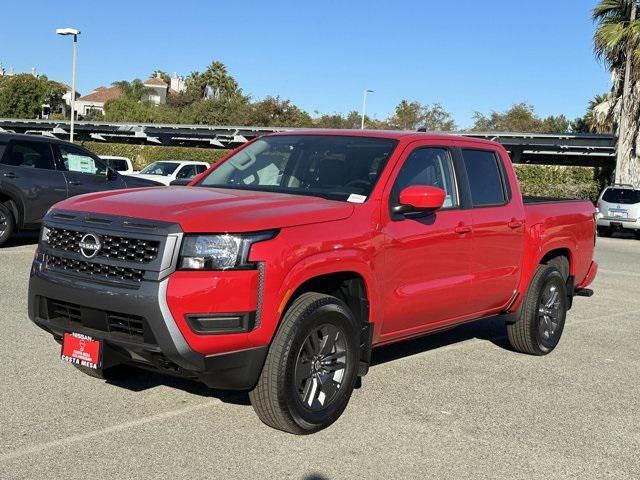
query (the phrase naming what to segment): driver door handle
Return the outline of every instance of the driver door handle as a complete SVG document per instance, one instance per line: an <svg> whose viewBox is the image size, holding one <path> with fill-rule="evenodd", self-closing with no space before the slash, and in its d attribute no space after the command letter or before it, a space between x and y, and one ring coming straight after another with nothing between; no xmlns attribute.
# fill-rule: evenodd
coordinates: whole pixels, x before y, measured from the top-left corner
<svg viewBox="0 0 640 480"><path fill-rule="evenodd" d="M522 222L517 220L514 218L508 223L508 227L512 229L516 229L521 227L522 226Z"/></svg>
<svg viewBox="0 0 640 480"><path fill-rule="evenodd" d="M465 224L461 222L459 225L454 228L455 233L462 235L469 233L471 233L472 229L472 227Z"/></svg>
<svg viewBox="0 0 640 480"><path fill-rule="evenodd" d="M17 178L17 175L13 172L8 172L3 174L3 176L7 178L13 179Z"/></svg>
<svg viewBox="0 0 640 480"><path fill-rule="evenodd" d="M69 185L74 186L78 186L82 184L80 181L72 180L70 180L69 183Z"/></svg>

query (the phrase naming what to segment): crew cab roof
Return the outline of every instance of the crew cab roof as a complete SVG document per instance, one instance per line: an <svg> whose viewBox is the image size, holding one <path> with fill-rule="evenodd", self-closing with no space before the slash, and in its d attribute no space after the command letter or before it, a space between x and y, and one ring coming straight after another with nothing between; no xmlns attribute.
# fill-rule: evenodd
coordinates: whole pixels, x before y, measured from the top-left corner
<svg viewBox="0 0 640 480"><path fill-rule="evenodd" d="M420 140L424 139L445 140L457 140L470 142L478 144L497 145L500 143L484 139L466 137L460 135L438 132L422 132L403 130L396 130L342 129L295 129L286 131L267 134L266 136L316 135L331 136L350 136L374 138L383 138L399 140Z"/></svg>

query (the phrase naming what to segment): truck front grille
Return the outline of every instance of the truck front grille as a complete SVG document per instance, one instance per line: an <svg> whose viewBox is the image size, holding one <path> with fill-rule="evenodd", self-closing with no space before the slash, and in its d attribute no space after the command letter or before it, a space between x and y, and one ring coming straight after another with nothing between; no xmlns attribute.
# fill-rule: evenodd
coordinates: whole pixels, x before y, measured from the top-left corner
<svg viewBox="0 0 640 480"><path fill-rule="evenodd" d="M156 259L159 251L160 241L140 239L111 235L99 235L101 247L96 257L106 258L138 263L147 263ZM49 233L49 239L48 243L51 248L61 250L73 252L80 252L79 245L83 237L88 232L82 232L73 230L51 227Z"/></svg>
<svg viewBox="0 0 640 480"><path fill-rule="evenodd" d="M140 283L143 279L144 275L144 271L139 269L109 265L73 259L47 254L46 259L47 268L61 270L67 272L87 275L93 278L115 281L122 281Z"/></svg>
<svg viewBox="0 0 640 480"><path fill-rule="evenodd" d="M156 343L144 317L95 309L57 300L42 298L43 302L42 308L46 313L48 320L65 328L77 328L81 326L86 328L110 333L117 337L125 337L129 339L152 344Z"/></svg>

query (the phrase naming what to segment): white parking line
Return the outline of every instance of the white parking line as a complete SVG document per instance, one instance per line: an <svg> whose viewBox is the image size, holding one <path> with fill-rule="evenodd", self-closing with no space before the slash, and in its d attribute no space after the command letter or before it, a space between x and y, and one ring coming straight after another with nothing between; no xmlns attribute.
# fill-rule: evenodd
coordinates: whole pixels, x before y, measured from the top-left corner
<svg viewBox="0 0 640 480"><path fill-rule="evenodd" d="M180 409L169 411L104 428L99 430L60 439L23 448L7 453L0 455L0 463L9 461L18 458L58 447L63 446L112 433L171 418L188 413L208 408L221 401L215 400L201 403Z"/></svg>

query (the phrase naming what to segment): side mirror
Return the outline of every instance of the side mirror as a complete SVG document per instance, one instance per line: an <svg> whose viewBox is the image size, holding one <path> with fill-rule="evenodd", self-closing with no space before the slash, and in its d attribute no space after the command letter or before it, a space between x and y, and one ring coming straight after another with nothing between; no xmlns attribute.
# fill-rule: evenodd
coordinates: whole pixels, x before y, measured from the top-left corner
<svg viewBox="0 0 640 480"><path fill-rule="evenodd" d="M108 180L112 180L118 177L118 173L110 167L107 167L106 174L107 181Z"/></svg>
<svg viewBox="0 0 640 480"><path fill-rule="evenodd" d="M393 212L401 214L415 212L425 213L434 211L440 209L444 204L446 193L443 189L431 186L413 185L406 188L400 192L399 199L399 205L395 206Z"/></svg>

